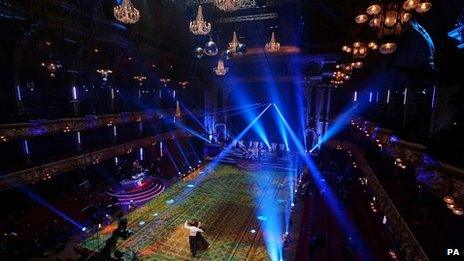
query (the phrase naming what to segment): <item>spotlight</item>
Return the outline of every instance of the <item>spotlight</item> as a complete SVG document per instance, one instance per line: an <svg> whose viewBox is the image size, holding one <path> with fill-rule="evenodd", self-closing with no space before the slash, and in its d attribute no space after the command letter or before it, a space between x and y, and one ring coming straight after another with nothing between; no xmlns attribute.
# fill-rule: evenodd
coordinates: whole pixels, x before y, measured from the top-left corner
<svg viewBox="0 0 464 261"><path fill-rule="evenodd" d="M139 226L143 226L146 222L143 220L142 219L139 223Z"/></svg>
<svg viewBox="0 0 464 261"><path fill-rule="evenodd" d="M253 229L250 231L252 234L256 233L256 231L257 230Z"/></svg>
<svg viewBox="0 0 464 261"><path fill-rule="evenodd" d="M86 231L86 227L82 227L81 231L84 232Z"/></svg>
<svg viewBox="0 0 464 261"><path fill-rule="evenodd" d="M100 222L98 225L98 229L101 229L102 228L102 224Z"/></svg>
<svg viewBox="0 0 464 261"><path fill-rule="evenodd" d="M158 213L156 212L151 215L153 216L158 216Z"/></svg>

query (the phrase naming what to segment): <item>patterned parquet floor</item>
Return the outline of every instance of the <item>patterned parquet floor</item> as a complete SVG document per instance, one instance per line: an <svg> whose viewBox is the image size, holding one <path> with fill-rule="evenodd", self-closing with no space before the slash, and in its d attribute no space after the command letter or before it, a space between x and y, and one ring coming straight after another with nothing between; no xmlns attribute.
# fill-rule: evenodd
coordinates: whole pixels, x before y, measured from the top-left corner
<svg viewBox="0 0 464 261"><path fill-rule="evenodd" d="M285 173L281 172L264 170L250 173L242 171L231 165L220 165L212 173L195 172L170 187L157 197L138 209L128 214L128 227L135 233L126 240L119 239L118 249L125 252L129 250L137 251L139 260L269 260L263 237L262 220L258 220L257 209L264 204L271 204L283 212L285 199L289 198L289 191ZM183 227L185 220L202 220L205 231L204 236L211 246L205 251L199 253L195 259L190 254L188 242L188 231ZM84 247L94 250L103 246L105 240L117 226L115 221L83 242Z"/></svg>

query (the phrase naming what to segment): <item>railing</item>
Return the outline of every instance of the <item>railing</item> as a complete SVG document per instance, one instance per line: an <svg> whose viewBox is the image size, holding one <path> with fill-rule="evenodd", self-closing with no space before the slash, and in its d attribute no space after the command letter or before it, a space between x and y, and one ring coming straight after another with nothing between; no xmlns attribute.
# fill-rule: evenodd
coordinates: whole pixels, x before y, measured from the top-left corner
<svg viewBox="0 0 464 261"><path fill-rule="evenodd" d="M50 179L57 174L80 168L88 165L97 164L102 161L133 152L134 151L139 148L144 148L155 145L159 141L169 138L190 136L190 135L179 130L178 130L149 137L114 146L69 158L42 165L24 170L11 173L0 177L0 190L4 190L28 184L32 184L38 182Z"/></svg>
<svg viewBox="0 0 464 261"><path fill-rule="evenodd" d="M55 120L37 120L23 123L3 124L0 125L0 143L10 140L21 139L58 133L63 132L72 132L98 128L108 126L126 124L134 122L146 121L156 119L160 119L166 116L174 116L175 111L159 110L158 111L124 112L119 114L93 115L77 118L66 118ZM199 112L192 112L196 114Z"/></svg>
<svg viewBox="0 0 464 261"><path fill-rule="evenodd" d="M389 130L384 129L377 127L375 123L366 121L362 118L352 119L351 123L355 131L355 136L371 140L374 143L387 155L392 158L396 166L403 169L409 168L414 170L415 174L415 178L419 184L427 188L439 197L443 198L452 196L454 202L453 212L461 213L464 205L464 170L439 161L435 159L426 153L426 147L421 144L414 143L403 140L396 136Z"/></svg>
<svg viewBox="0 0 464 261"><path fill-rule="evenodd" d="M379 210L383 212L387 218L392 231L392 235L400 250L404 256L405 260L414 260L418 261L425 260L429 260L426 254L413 234L406 223L403 219L379 181L361 153L354 143L342 141L330 141L327 145L334 148L338 146L342 147L345 150L350 151L357 161L357 164L364 174L367 181L367 185L375 196Z"/></svg>

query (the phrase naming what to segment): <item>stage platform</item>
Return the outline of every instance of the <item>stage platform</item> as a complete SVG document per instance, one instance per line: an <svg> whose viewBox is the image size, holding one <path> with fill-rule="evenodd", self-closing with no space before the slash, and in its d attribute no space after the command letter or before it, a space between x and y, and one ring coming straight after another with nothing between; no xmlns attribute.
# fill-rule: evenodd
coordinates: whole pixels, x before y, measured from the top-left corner
<svg viewBox="0 0 464 261"><path fill-rule="evenodd" d="M137 251L139 260L192 260L188 243L188 232L184 227L184 221L193 219L202 221L205 231L204 236L211 244L208 250L199 253L194 260L270 260L263 235L266 218L259 214L259 209L273 208L277 210L279 218L283 218L290 196L288 172L276 170L263 170L250 172L244 171L232 165L221 164L216 167L214 171L210 172L197 171L167 189L162 193L138 209L127 215L128 221L128 228L135 233L126 240L119 239L118 250L125 252ZM98 234L94 234L81 244L88 249L97 250L103 246L105 241L117 225L115 221L101 230Z"/></svg>

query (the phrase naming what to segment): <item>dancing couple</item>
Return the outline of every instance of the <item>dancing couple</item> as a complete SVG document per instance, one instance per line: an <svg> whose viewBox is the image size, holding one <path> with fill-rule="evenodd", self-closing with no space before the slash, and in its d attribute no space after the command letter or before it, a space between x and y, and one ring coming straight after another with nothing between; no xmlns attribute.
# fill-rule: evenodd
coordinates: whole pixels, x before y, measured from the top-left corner
<svg viewBox="0 0 464 261"><path fill-rule="evenodd" d="M201 226L201 222L193 221L194 222L186 221L184 225L189 231L189 243L191 252L194 258L196 256L197 250L205 250L208 248L209 244L204 238L201 233L205 233L202 227Z"/></svg>

